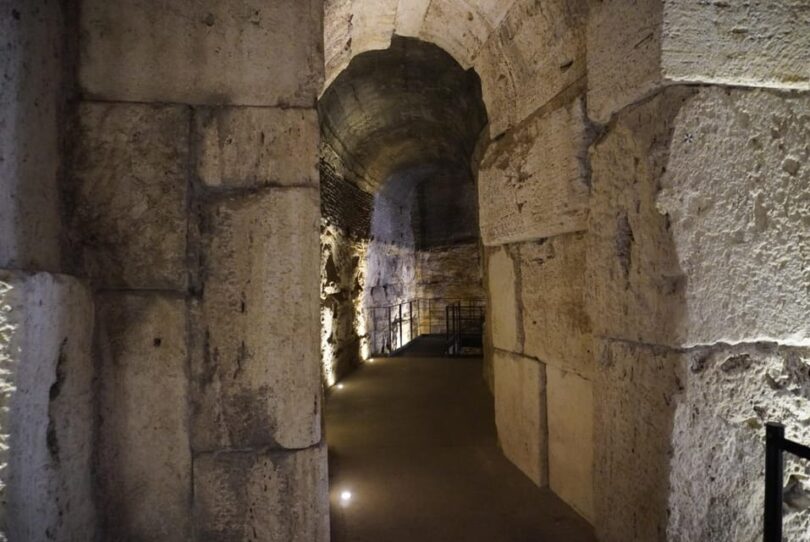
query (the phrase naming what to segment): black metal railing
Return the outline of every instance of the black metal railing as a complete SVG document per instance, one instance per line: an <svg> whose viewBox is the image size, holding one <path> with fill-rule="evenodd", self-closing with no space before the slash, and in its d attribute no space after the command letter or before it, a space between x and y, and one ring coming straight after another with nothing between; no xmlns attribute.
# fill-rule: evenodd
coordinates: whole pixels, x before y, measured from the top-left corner
<svg viewBox="0 0 810 542"><path fill-rule="evenodd" d="M466 304L460 301L447 305L446 310L446 324L447 354L455 356L462 355L469 349L481 349L483 342L483 329L485 314L485 306L478 300L471 300Z"/></svg>
<svg viewBox="0 0 810 542"><path fill-rule="evenodd" d="M383 355L392 353L402 348L419 335L420 304L416 301L412 300L388 306L368 308L366 319L370 350L371 355Z"/></svg>
<svg viewBox="0 0 810 542"><path fill-rule="evenodd" d="M366 309L366 326L369 343L369 348L371 356L389 355L400 350L410 342L423 335L443 335L449 337L452 326L457 326L460 330L470 328L468 310L478 310L478 330L482 327L485 303L483 299L475 298L417 298L386 306L371 307ZM451 307L462 307L460 316L457 309L453 309L452 319L449 309Z"/></svg>
<svg viewBox="0 0 810 542"><path fill-rule="evenodd" d="M784 451L789 453L810 461L810 447L798 443L785 438L785 429L783 425L778 423L767 423L766 428L766 462L765 487L764 538L764 542L782 542L784 456Z"/></svg>

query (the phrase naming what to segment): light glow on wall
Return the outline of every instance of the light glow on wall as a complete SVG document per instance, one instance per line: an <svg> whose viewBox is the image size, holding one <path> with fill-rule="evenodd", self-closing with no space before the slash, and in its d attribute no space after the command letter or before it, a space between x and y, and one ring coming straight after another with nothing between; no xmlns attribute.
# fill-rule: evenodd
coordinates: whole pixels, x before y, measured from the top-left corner
<svg viewBox="0 0 810 542"><path fill-rule="evenodd" d="M336 383L335 366L336 352L333 344L329 340L333 330L334 320L334 314L331 308L323 306L321 309L321 360L323 376L327 386L331 387Z"/></svg>
<svg viewBox="0 0 810 542"><path fill-rule="evenodd" d="M349 505L352 500L353 496L352 492L347 490L345 490L340 493L340 499L341 505L345 507Z"/></svg>
<svg viewBox="0 0 810 542"><path fill-rule="evenodd" d="M11 400L16 391L14 380L15 370L14 365L19 358L20 352L14 350L13 344L18 325L14 323L12 314L13 308L10 300L14 287L9 283L0 280L0 411L3 415L0 419L0 475L0 493L5 493L8 477L9 467L8 460L11 442L11 428L9 422L8 415L11 408Z"/></svg>
<svg viewBox="0 0 810 542"><path fill-rule="evenodd" d="M365 281L368 263L367 260L367 253L368 245L364 242L357 247L357 253L358 263L355 272L356 281L361 287L361 295L358 295L353 298L354 316L354 329L356 334L359 339L359 351L360 359L364 362L368 360L371 354L371 349L368 334L368 325L366 312L364 307L365 293Z"/></svg>

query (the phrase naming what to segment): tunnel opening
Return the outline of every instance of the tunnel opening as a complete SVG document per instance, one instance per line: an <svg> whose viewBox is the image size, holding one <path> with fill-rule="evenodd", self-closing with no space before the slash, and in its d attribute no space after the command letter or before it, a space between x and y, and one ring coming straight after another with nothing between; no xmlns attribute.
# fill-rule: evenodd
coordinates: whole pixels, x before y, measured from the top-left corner
<svg viewBox="0 0 810 542"><path fill-rule="evenodd" d="M483 291L474 157L477 142L488 121L479 79L474 70L464 70L451 56L437 46L416 39L395 37L388 49L359 54L323 93L319 105L322 136L321 153L321 340L323 381L328 388L368 357L395 353L422 335L447 336L449 311L460 303L466 316L471 305L483 316Z"/></svg>

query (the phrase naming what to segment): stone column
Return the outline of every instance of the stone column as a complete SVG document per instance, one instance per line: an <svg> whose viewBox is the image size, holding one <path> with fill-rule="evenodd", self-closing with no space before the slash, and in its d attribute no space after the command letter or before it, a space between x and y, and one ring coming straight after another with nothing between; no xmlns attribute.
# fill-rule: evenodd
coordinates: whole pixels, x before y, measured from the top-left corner
<svg viewBox="0 0 810 542"><path fill-rule="evenodd" d="M96 516L92 487L92 461L94 425L92 344L94 316L92 293L85 282L67 274L60 192L66 170L63 151L72 62L68 40L70 13L65 10L67 3L7 0L0 4L0 35L4 36L0 59L0 540L43 541L91 540L96 532Z"/></svg>
<svg viewBox="0 0 810 542"><path fill-rule="evenodd" d="M99 392L99 501L104 507L103 535L110 539L311 541L328 539L326 452L321 433L321 395L318 364L318 129L315 102L323 74L322 2L204 1L160 2L83 0L81 14L79 142L75 159L74 230L82 245L82 262L99 287Z"/></svg>

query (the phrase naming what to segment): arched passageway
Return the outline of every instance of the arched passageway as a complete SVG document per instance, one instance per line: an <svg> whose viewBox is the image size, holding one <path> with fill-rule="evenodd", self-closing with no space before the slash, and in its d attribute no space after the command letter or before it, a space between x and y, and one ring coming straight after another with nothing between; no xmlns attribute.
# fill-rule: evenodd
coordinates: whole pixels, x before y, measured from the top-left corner
<svg viewBox="0 0 810 542"><path fill-rule="evenodd" d="M485 308L475 177L480 156L474 151L488 123L477 73L464 69L441 48L417 39L394 37L387 49L358 54L322 94L319 105L322 134L322 330L323 376L327 386L326 427L330 461L333 541L438 539L459 540L526 539L593 540L589 524L549 491L539 489L505 458L497 443L492 396L484 381L480 326L475 340L474 320L483 318ZM454 324L461 330L456 341L447 334ZM457 303L459 315L447 322ZM447 356L470 351L473 357Z"/></svg>
<svg viewBox="0 0 810 542"><path fill-rule="evenodd" d="M323 387L376 347L363 320L364 292L382 301L437 286L444 264L455 261L457 284L483 288L488 308L483 371L492 387L498 442L505 455L534 485L550 490L587 520L601 542L749 541L761 538L765 422L782 422L790 439L810 442L810 240L808 236L810 169L810 57L808 1L716 2L680 0L1 0L0 5L0 472L0 537L31 542L91 540L326 542L330 538L327 459L322 412ZM358 94L373 115L358 117L350 87L333 114L370 137L348 138L359 160L335 142L332 159L320 144L318 97L368 56L404 46L396 35L435 45L427 57L449 54L461 68L454 98L462 96L472 67L479 78L487 119L468 101L400 110ZM783 472L785 539L810 541L810 465L790 457ZM459 219L450 237L432 220L469 216L468 190L476 189L480 252ZM428 66L433 80L409 71L365 90L417 81L438 97L446 74ZM331 196L338 209L365 208L338 228L320 220ZM458 206L424 214L418 199L443 200L458 187ZM319 292L319 240L332 251L320 257L328 282Z"/></svg>

